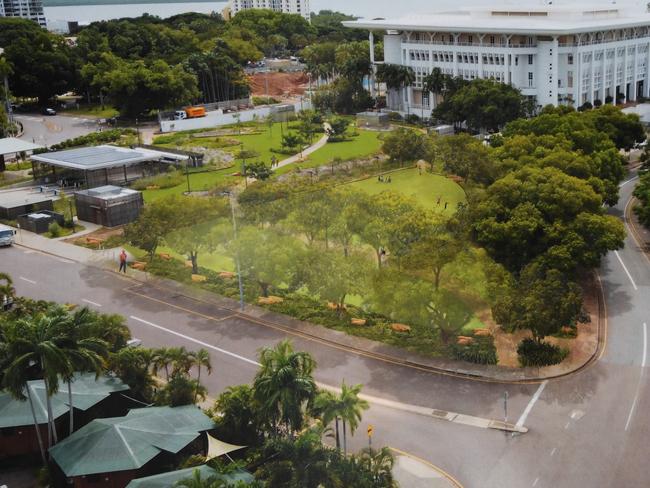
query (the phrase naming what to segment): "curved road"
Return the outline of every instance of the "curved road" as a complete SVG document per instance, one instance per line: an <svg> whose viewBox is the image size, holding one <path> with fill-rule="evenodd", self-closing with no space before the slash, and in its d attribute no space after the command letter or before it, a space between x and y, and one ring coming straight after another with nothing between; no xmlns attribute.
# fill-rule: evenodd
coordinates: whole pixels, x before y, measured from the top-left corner
<svg viewBox="0 0 650 488"><path fill-rule="evenodd" d="M646 322L650 322L648 292L650 281L650 263L630 236L623 250L604 258L601 273L608 311L607 343L599 361L576 375L539 384L521 385L501 385L420 372L324 345L304 338L293 338L297 348L311 352L318 361L317 379L325 384L364 383L364 393L404 404L446 410L484 418L504 418L503 395L508 392L508 421L523 423L531 430L526 434L515 436L477 426L448 422L405 410L376 404L364 415L363 424L350 443L355 449L366 445L365 424L375 425L374 445L392 445L439 465L468 487L649 487L650 468L645 451L649 426L650 391L645 371L648 342ZM85 304L100 310L125 315L134 334L148 346L179 345L192 348L209 345L214 371L205 381L212 397L229 385L251 381L256 370L255 359L257 349L285 337L284 333L219 307L160 292L108 272L44 254L16 247L0 250L0 269L13 275L18 293L33 297ZM622 217L635 182L623 183L620 204L611 212Z"/></svg>

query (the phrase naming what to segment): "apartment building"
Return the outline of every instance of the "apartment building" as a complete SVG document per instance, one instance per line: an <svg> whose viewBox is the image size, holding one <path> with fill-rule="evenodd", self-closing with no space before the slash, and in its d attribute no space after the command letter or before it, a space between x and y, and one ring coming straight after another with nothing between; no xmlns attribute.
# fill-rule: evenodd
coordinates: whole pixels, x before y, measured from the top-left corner
<svg viewBox="0 0 650 488"><path fill-rule="evenodd" d="M526 96L535 97L539 106L565 104L580 105L624 97L630 101L649 96L650 83L648 69L650 62L650 14L646 5L618 4L614 2L584 6L564 5L475 7L449 12L392 19L361 20L344 22L347 27L370 30L371 58L374 64L374 32L384 31L384 62L412 67L416 75L414 86L403 88L388 98L394 110L429 114L435 104L433 94L423 92L422 79L437 66L444 73L468 79L488 78L517 87Z"/></svg>
<svg viewBox="0 0 650 488"><path fill-rule="evenodd" d="M43 27L46 27L46 20L44 14L42 0L0 0L0 17L15 17L26 18L34 21Z"/></svg>
<svg viewBox="0 0 650 488"><path fill-rule="evenodd" d="M298 14L302 16L307 20L310 20L309 0L230 0L227 9L232 17L242 10L251 9L268 9L283 13L294 14Z"/></svg>

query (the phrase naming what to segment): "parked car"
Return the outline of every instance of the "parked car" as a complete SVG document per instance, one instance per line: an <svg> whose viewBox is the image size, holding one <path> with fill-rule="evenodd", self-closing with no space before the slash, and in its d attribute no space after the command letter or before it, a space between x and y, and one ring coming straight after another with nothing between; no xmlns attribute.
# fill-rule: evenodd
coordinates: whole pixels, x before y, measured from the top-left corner
<svg viewBox="0 0 650 488"><path fill-rule="evenodd" d="M56 110L55 110L52 108L43 108L41 113L44 115L53 116L57 114Z"/></svg>

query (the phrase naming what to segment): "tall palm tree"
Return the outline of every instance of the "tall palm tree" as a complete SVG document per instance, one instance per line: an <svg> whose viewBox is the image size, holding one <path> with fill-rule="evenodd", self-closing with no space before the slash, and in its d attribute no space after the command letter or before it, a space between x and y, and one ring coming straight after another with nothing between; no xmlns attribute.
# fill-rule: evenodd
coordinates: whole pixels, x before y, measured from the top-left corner
<svg viewBox="0 0 650 488"><path fill-rule="evenodd" d="M338 397L331 392L326 390L324 390L319 392L315 399L312 414L316 417L320 418L324 426L329 425L333 420L335 423L335 440L337 450L340 450L340 436L339 425L341 410L341 405Z"/></svg>
<svg viewBox="0 0 650 488"><path fill-rule="evenodd" d="M280 342L273 348L265 348L261 350L259 357L261 365L254 382L254 394L271 425L277 433L279 425L283 425L287 433L291 435L302 428L304 420L304 408L312 403L317 391L313 375L316 362L307 352L295 352L290 341L286 340Z"/></svg>
<svg viewBox="0 0 650 488"><path fill-rule="evenodd" d="M190 370L195 364L195 359L193 353L191 353L184 347L174 347L168 349L169 357L172 367L172 375L179 373L188 374Z"/></svg>
<svg viewBox="0 0 650 488"><path fill-rule="evenodd" d="M69 420L69 433L72 434L74 427L74 421L72 391L71 385L76 371L93 371L97 379L106 368L106 361L108 357L108 344L103 340L88 335L95 323L97 315L91 312L87 307L83 307L67 318L65 322L69 336L65 350L69 357L73 367L70 375L63 376L68 388Z"/></svg>
<svg viewBox="0 0 650 488"><path fill-rule="evenodd" d="M362 387L361 384L349 386L342 382L341 392L339 396L340 414L342 420L343 434L343 451L347 453L347 444L346 425L348 426L352 435L353 435L361 420L363 411L369 408L368 402L358 397Z"/></svg>
<svg viewBox="0 0 650 488"><path fill-rule="evenodd" d="M165 380L169 382L170 374L169 368L172 362L171 355L171 348L164 347L153 350L153 355L151 359L152 367L152 373L155 377L162 368L165 372Z"/></svg>
<svg viewBox="0 0 650 488"><path fill-rule="evenodd" d="M423 79L423 91L433 94L433 104L432 108L435 108L437 95L441 93L446 83L446 75L442 73L441 68L435 67L437 68L433 68L432 72Z"/></svg>
<svg viewBox="0 0 650 488"><path fill-rule="evenodd" d="M194 363L197 368L197 386L200 386L201 370L203 366L207 370L208 376L212 371L212 366L210 360L210 354L206 349L202 348L192 354L194 359ZM194 398L196 403L196 397L198 394L198 388Z"/></svg>
<svg viewBox="0 0 650 488"><path fill-rule="evenodd" d="M9 324L6 328L8 364L3 381L6 388L15 393L19 392L28 380L42 377L45 385L48 422L48 439L50 448L57 441L57 433L54 423L51 400L51 396L57 393L59 388L59 378L68 377L73 373L73 367L66 346L68 339L63 323L63 315L60 308L47 313L43 313ZM38 424L34 425L38 432Z"/></svg>

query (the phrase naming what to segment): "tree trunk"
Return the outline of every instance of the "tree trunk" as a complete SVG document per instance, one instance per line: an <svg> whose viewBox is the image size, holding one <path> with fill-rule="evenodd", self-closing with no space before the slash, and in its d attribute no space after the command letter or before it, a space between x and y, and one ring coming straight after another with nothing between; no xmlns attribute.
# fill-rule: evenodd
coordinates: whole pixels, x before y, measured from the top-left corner
<svg viewBox="0 0 650 488"><path fill-rule="evenodd" d="M337 451L340 451L340 443L339 424L339 418L337 415L335 418L335 433L336 445Z"/></svg>
<svg viewBox="0 0 650 488"><path fill-rule="evenodd" d="M434 268L435 284L435 290L437 291L439 288L440 277L442 269L441 267L439 268Z"/></svg>
<svg viewBox="0 0 650 488"><path fill-rule="evenodd" d="M378 269L381 269L382 264L381 259L381 252L378 248L376 251L376 252L378 264Z"/></svg>
<svg viewBox="0 0 650 488"><path fill-rule="evenodd" d="M346 431L347 431L346 427L346 423L345 419L342 419L343 435L343 451L345 455L347 452L347 440Z"/></svg>
<svg viewBox="0 0 650 488"><path fill-rule="evenodd" d="M4 172L6 170L5 159L4 155L0 155L0 172Z"/></svg>
<svg viewBox="0 0 650 488"><path fill-rule="evenodd" d="M58 434L57 436L55 421L53 417L53 413L51 401L51 397L48 391L49 390L47 381L44 381L45 385L46 401L47 405L48 417L48 421L49 427L51 431L50 446L51 447L58 442Z"/></svg>
<svg viewBox="0 0 650 488"><path fill-rule="evenodd" d="M195 252L191 252L190 255L191 262L192 264L192 270L193 274L199 274L199 271L197 261L197 253Z"/></svg>
<svg viewBox="0 0 650 488"><path fill-rule="evenodd" d="M198 370L197 375L197 381L194 398L194 403L196 404L197 399L198 395L198 390L200 386L201 364L200 366L200 363L196 365Z"/></svg>
<svg viewBox="0 0 650 488"><path fill-rule="evenodd" d="M73 407L72 393L71 386L71 381L68 381L68 392L69 414L69 434L70 436L73 432L74 428Z"/></svg>
<svg viewBox="0 0 650 488"><path fill-rule="evenodd" d="M40 427L37 420L30 388L27 385L27 394L34 423L39 448L44 465L47 463L44 446L43 447L43 442L41 434Z"/></svg>
<svg viewBox="0 0 650 488"><path fill-rule="evenodd" d="M265 283L260 281L259 284L262 290L263 297L268 297L269 285L270 284Z"/></svg>

